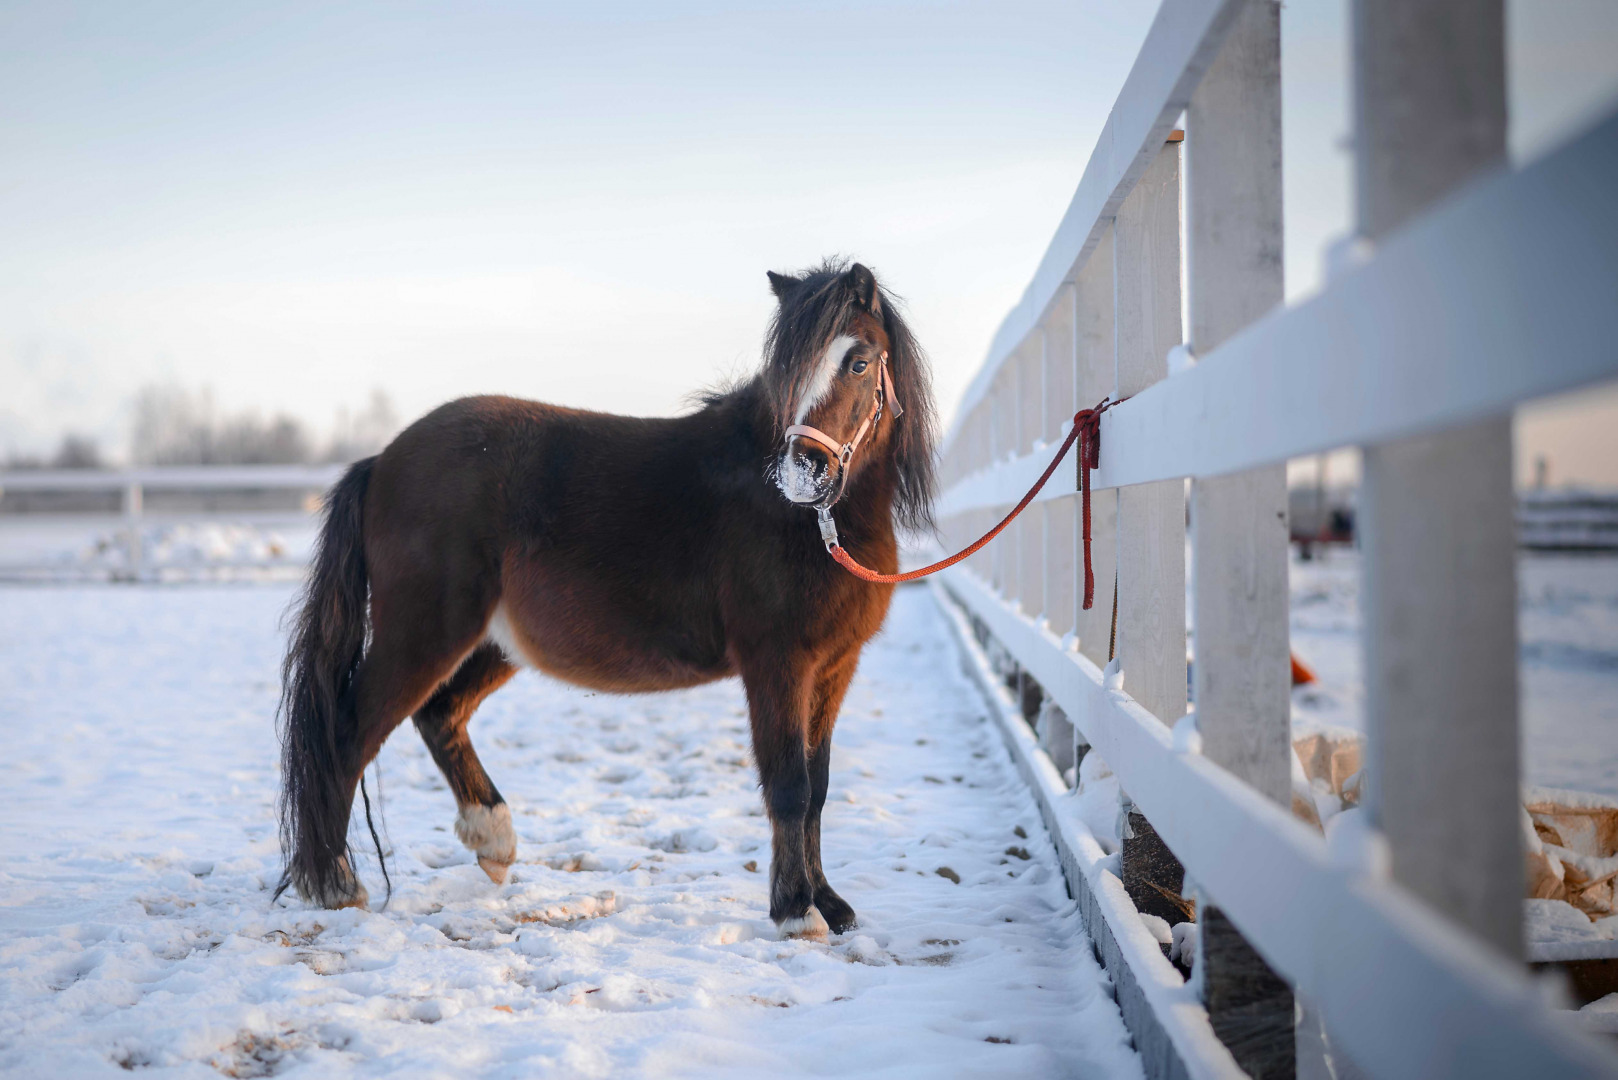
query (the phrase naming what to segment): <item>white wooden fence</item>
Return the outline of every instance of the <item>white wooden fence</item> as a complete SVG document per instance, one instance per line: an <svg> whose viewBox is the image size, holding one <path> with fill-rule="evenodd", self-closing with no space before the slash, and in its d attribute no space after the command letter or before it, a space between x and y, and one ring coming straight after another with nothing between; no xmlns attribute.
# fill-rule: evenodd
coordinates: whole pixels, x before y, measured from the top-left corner
<svg viewBox="0 0 1618 1080"><path fill-rule="evenodd" d="M1094 506L1095 608L1080 610L1078 500L1070 465L998 542L941 577L946 606L1045 813L1151 1075L1240 1076L1242 1056L1219 1041L1209 1013L1145 930L1047 751L1036 743L978 646L1005 651L1120 778L1123 789L1183 865L1204 912L1218 909L1298 996L1298 1069L1384 1077L1617 1075L1614 1053L1571 1032L1524 969L1510 414L1520 402L1618 376L1618 113L1520 170L1506 169L1501 0L1354 0L1353 13L1358 234L1353 263L1310 300L1283 308L1278 6L1271 0L1164 0L1064 217L1021 302L1004 321L944 443L940 523L951 550L978 536L1033 484L1076 411L1109 395L1130 399L1104 416ZM1361 513L1369 739L1365 815L1375 828L1325 841L1291 816L1285 463L1288 459L1352 444L1365 450ZM1185 479L1190 478L1196 739L1170 730L1186 711ZM1116 675L1107 679L1116 583ZM1182 263L1191 327L1182 329Z"/></svg>
<svg viewBox="0 0 1618 1080"><path fill-rule="evenodd" d="M152 563L145 549L142 530L149 517L146 501L147 492L179 492L192 495L275 492L301 493L311 499L328 490L342 475L345 465L245 465L237 466L153 466L123 469L47 469L0 472L0 499L7 491L58 494L77 492L116 494L124 562L107 576L120 581L144 581L162 574L167 568ZM100 577L102 568L53 561L11 562L0 558L0 580L69 580ZM210 515L200 511L160 514L168 520L200 519ZM0 526L26 523L30 515L21 514L9 519L0 517ZM212 562L207 565L214 569L229 568L230 562ZM296 559L277 560L288 567L299 565Z"/></svg>

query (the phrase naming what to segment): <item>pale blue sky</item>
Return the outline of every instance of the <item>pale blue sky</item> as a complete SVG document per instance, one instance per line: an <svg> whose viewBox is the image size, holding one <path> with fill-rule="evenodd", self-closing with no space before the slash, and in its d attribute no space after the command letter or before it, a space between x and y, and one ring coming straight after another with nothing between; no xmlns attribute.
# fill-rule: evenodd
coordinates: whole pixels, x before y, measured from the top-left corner
<svg viewBox="0 0 1618 1080"><path fill-rule="evenodd" d="M0 450L47 450L66 428L92 433L112 452L124 450L129 395L147 381L211 387L223 407L296 412L319 429L381 385L409 417L462 393L498 391L623 412L677 412L689 391L754 366L771 299L762 274L841 252L867 261L903 296L937 368L940 403L949 414L1003 314L1019 296L1067 202L1155 11L1156 3L876 3L275 5L146 3L0 4ZM1322 244L1349 225L1345 5L1292 0L1283 11L1289 292L1313 286ZM1531 153L1618 93L1618 5L1602 0L1539 0L1511 5L1514 147Z"/></svg>

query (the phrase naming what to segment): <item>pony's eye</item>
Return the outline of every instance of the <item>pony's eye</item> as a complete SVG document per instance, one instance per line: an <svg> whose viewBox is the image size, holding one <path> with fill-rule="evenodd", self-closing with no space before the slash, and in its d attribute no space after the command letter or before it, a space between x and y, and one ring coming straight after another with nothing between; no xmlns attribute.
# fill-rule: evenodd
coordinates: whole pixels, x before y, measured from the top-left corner
<svg viewBox="0 0 1618 1080"><path fill-rule="evenodd" d="M857 359L851 366L851 371L856 374L861 374L867 370L868 362L863 359Z"/></svg>

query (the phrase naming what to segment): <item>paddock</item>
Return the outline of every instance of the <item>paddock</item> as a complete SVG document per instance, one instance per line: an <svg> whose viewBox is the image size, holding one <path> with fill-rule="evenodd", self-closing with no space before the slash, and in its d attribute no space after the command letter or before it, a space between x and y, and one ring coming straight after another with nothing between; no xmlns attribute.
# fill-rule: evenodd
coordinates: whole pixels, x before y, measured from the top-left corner
<svg viewBox="0 0 1618 1080"><path fill-rule="evenodd" d="M490 700L476 720L485 757L505 780L521 843L510 883L494 887L449 830L455 803L421 743L408 729L390 741L369 779L395 887L386 911L319 911L290 896L268 902L281 865L272 812L278 778L273 714L289 584L0 588L0 706L12 745L0 768L9 808L0 820L0 1070L15 1075L122 1075L122 1068L252 1077L307 1066L314 1074L635 1075L893 1075L898 1073L1140 1076L1140 1067L1030 794L1020 781L925 589L901 589L888 628L868 652L838 728L826 849L861 907L862 926L828 945L778 940L766 913L769 836L751 763L742 693L734 681L681 693L628 698L579 693L527 671Z"/></svg>
<svg viewBox="0 0 1618 1080"><path fill-rule="evenodd" d="M0 708L13 741L0 767L10 808L0 828L0 1068L18 1072L334 1073L1005 1075L1192 1078L1618 1076L1617 851L1587 852L1530 813L1549 785L1572 807L1618 816L1613 743L1618 582L1589 525L1524 553L1513 490L1511 416L1521 406L1618 377L1609 323L1618 284L1618 114L1608 112L1532 162L1506 160L1502 7L1361 0L1354 5L1356 236L1338 247L1318 295L1283 304L1278 5L1270 0L1165 0L1067 211L962 401L940 449L939 539L960 550L1022 498L1084 408L1108 401L1095 473L1064 468L996 544L897 598L888 626L867 651L837 730L826 849L862 921L827 942L784 940L766 916L769 844L737 685L623 699L569 690L526 672L476 720L518 825L518 862L495 886L451 835L449 793L414 739L392 739L369 775L377 828L394 876L386 907L374 863L370 909L322 911L276 891L274 715L281 632L301 547L237 545L222 564L172 562L184 538L147 543L141 509L148 478L111 476L125 517L104 543L0 586ZM1303 565L1289 554L1287 461L1344 448L1360 453L1357 547ZM1340 727L1358 758L1323 789L1305 771L1295 740ZM1287 653L1302 649L1322 675L1310 690L1291 686ZM1548 892L1525 897L1524 859L1556 867Z"/></svg>

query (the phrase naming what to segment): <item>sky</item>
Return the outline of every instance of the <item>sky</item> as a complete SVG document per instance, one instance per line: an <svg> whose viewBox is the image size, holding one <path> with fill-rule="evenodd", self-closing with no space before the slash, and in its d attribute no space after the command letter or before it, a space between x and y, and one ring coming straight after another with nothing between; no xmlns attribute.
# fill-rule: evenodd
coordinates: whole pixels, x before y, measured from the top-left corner
<svg viewBox="0 0 1618 1080"><path fill-rule="evenodd" d="M464 393L499 392L624 413L673 414L688 407L692 392L754 369L773 301L764 276L842 254L867 262L898 295L934 362L939 402L947 418L1044 251L1154 15L1155 2L868 3L330 4L0 3L0 452L48 452L66 430L92 435L112 457L126 451L132 395L152 383L211 390L222 409L296 414L320 432L382 387L407 419ZM1283 81L1288 295L1317 287L1322 247L1351 225L1346 6L1343 0L1290 0L1283 9ZM1513 154L1531 158L1618 98L1618 6L1606 0L1521 0L1508 5ZM1526 457L1552 446L1552 479L1618 484L1618 391L1534 411L1519 423Z"/></svg>

